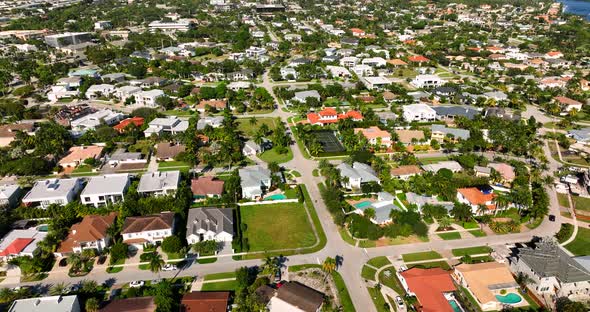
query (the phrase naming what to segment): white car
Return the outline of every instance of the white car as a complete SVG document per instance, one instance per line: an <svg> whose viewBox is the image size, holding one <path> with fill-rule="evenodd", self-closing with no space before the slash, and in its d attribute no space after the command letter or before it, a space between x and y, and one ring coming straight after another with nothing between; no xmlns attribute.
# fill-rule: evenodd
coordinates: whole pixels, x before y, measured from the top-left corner
<svg viewBox="0 0 590 312"><path fill-rule="evenodd" d="M398 295L395 299L397 304L400 308L403 308L404 307L404 303L401 297L399 296Z"/></svg>
<svg viewBox="0 0 590 312"><path fill-rule="evenodd" d="M143 286L144 286L145 282L143 281L133 281L129 283L129 286L133 288L139 288Z"/></svg>
<svg viewBox="0 0 590 312"><path fill-rule="evenodd" d="M163 266L162 270L165 271L173 271L177 270L177 266L173 264L167 264Z"/></svg>

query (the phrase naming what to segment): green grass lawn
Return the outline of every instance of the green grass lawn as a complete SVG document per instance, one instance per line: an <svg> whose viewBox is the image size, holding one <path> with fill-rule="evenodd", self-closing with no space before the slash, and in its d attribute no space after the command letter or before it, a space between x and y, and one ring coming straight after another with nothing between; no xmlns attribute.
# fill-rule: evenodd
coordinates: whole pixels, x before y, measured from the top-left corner
<svg viewBox="0 0 590 312"><path fill-rule="evenodd" d="M260 117L256 117L256 123L254 124L251 123L251 118L239 118L236 120L238 125L238 130L246 136L251 137L258 131L262 124L266 124L271 131L276 128L276 122L277 122L275 118L267 117L262 118Z"/></svg>
<svg viewBox="0 0 590 312"><path fill-rule="evenodd" d="M473 236L478 237L483 237L487 236L486 233L481 230L477 229L479 230L473 230L469 231Z"/></svg>
<svg viewBox="0 0 590 312"><path fill-rule="evenodd" d="M384 298L379 290L375 288L368 288L368 290L373 301L378 312L388 312L391 310L388 308L386 308L386 304L387 304Z"/></svg>
<svg viewBox="0 0 590 312"><path fill-rule="evenodd" d="M397 277L395 272L395 268L394 267L390 267L383 270L379 273L379 282L386 286L390 287L391 288L399 294L402 295L405 293L402 286ZM386 271L390 272L389 276L386 276Z"/></svg>
<svg viewBox="0 0 590 312"><path fill-rule="evenodd" d="M262 153L258 155L258 159L259 158L267 163L274 162L278 164L287 162L293 159L293 155L292 151L290 147L287 147L287 153L282 154L278 154L275 149L276 148L273 148Z"/></svg>
<svg viewBox="0 0 590 312"><path fill-rule="evenodd" d="M448 233L442 233L437 235L444 240L452 240L461 239L461 234L458 232L452 232Z"/></svg>
<svg viewBox="0 0 590 312"><path fill-rule="evenodd" d="M171 116L190 116L195 112L193 112L190 110L180 110L175 109L171 110L167 110L163 112L164 115Z"/></svg>
<svg viewBox="0 0 590 312"><path fill-rule="evenodd" d="M355 246L356 242L350 235L347 230L343 227L340 227L339 230L340 235L344 241L351 245Z"/></svg>
<svg viewBox="0 0 590 312"><path fill-rule="evenodd" d="M411 262L429 260L442 258L442 257L438 252L434 251L429 251L425 252L421 252L405 254L402 255L402 259L406 262Z"/></svg>
<svg viewBox="0 0 590 312"><path fill-rule="evenodd" d="M375 279L375 275L377 271L375 269L365 265L362 269L361 276L365 279L374 281Z"/></svg>
<svg viewBox="0 0 590 312"><path fill-rule="evenodd" d="M468 229L479 229L479 227L478 223L474 221L469 221L471 222L461 222L457 224L461 225L463 228Z"/></svg>
<svg viewBox="0 0 590 312"><path fill-rule="evenodd" d="M353 304L349 293L346 287L346 285L341 276L338 272L335 271L331 274L334 281L340 299L340 303L342 307L342 312L354 312L356 311Z"/></svg>
<svg viewBox="0 0 590 312"><path fill-rule="evenodd" d="M122 266L120 267L107 267L106 272L112 274L120 272L125 268Z"/></svg>
<svg viewBox="0 0 590 312"><path fill-rule="evenodd" d="M408 265L408 268L416 267L428 269L429 268L441 268L445 270L449 270L450 268L449 264L445 261L432 261L434 262L429 262L413 264Z"/></svg>
<svg viewBox="0 0 590 312"><path fill-rule="evenodd" d="M381 256L379 257L373 258L368 261L367 263L372 266L378 268L380 268L391 264L391 262L385 256Z"/></svg>
<svg viewBox="0 0 590 312"><path fill-rule="evenodd" d="M224 279L235 278L236 276L235 270L230 272L216 273L212 274L208 274L204 276L204 281L216 280L220 279Z"/></svg>
<svg viewBox="0 0 590 312"><path fill-rule="evenodd" d="M217 261L217 258L206 258L202 259L197 259L197 263L202 264L204 264L213 263Z"/></svg>
<svg viewBox="0 0 590 312"><path fill-rule="evenodd" d="M234 280L232 281L215 282L209 283L204 283L202 286L201 291L235 291L237 287L237 281Z"/></svg>
<svg viewBox="0 0 590 312"><path fill-rule="evenodd" d="M590 211L590 198L586 198L578 196L573 196L573 200L574 206L576 210Z"/></svg>
<svg viewBox="0 0 590 312"><path fill-rule="evenodd" d="M93 168L92 167L88 165L83 164L75 168L72 172L74 174L78 174L91 173Z"/></svg>
<svg viewBox="0 0 590 312"><path fill-rule="evenodd" d="M568 195L566 194L557 193L558 202L560 206L569 208L569 204Z"/></svg>
<svg viewBox="0 0 590 312"><path fill-rule="evenodd" d="M467 255L482 254L490 253L492 250L490 247L486 246L474 246L476 247L463 248L453 249L451 253L455 256L459 256L459 257Z"/></svg>
<svg viewBox="0 0 590 312"><path fill-rule="evenodd" d="M247 225L247 230L243 233L248 239L250 246L250 251L268 251L287 248L295 248L310 247L317 241L307 217L306 211L302 204L296 203L285 203L283 204L273 204L249 206L240 207L241 219L241 223Z"/></svg>
<svg viewBox="0 0 590 312"><path fill-rule="evenodd" d="M166 161L164 162L160 162L159 161L158 166L159 170L161 168L180 167L189 167L191 166L187 163L182 161Z"/></svg>
<svg viewBox="0 0 590 312"><path fill-rule="evenodd" d="M575 238L572 242L565 246L565 248L577 256L581 256L590 255L590 229L579 227L578 232Z"/></svg>

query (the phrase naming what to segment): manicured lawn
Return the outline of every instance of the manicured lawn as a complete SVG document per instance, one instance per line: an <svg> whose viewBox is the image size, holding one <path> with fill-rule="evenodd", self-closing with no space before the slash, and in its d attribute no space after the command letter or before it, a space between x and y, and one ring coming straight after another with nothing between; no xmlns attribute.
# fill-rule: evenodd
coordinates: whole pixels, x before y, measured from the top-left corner
<svg viewBox="0 0 590 312"><path fill-rule="evenodd" d="M521 292L523 291L519 289L519 293L529 304L532 309L535 310L539 309L540 307L535 300L532 299L528 293Z"/></svg>
<svg viewBox="0 0 590 312"><path fill-rule="evenodd" d="M283 204L276 204L245 206L240 208L241 218L241 223L246 224L247 228L244 234L248 239L250 246L250 251L269 251L278 249L310 247L317 241L307 217L306 211L302 204L296 203L285 203Z"/></svg>
<svg viewBox="0 0 590 312"><path fill-rule="evenodd" d="M469 221L471 222L461 222L457 224L461 225L463 228L468 229L478 229L479 227L478 223L473 221Z"/></svg>
<svg viewBox="0 0 590 312"><path fill-rule="evenodd" d="M233 281L216 282L208 283L204 283L201 289L203 291L235 291L237 287L237 281L233 280Z"/></svg>
<svg viewBox="0 0 590 312"><path fill-rule="evenodd" d="M375 288L368 288L368 290L373 301L378 312L388 312L391 310L388 308L386 308L386 302L384 298L379 290Z"/></svg>
<svg viewBox="0 0 590 312"><path fill-rule="evenodd" d="M262 118L256 117L256 123L254 124L251 123L251 118L239 118L236 120L238 125L238 130L242 132L246 136L250 137L254 136L262 124L266 124L271 131L276 128L276 119L268 117Z"/></svg>
<svg viewBox="0 0 590 312"><path fill-rule="evenodd" d="M303 264L301 265L293 265L288 267L288 271L291 272L297 272L308 269L313 268L321 268L322 266L318 264Z"/></svg>
<svg viewBox="0 0 590 312"><path fill-rule="evenodd" d="M444 240L452 240L461 239L461 236L459 232L452 232L448 233L442 233L437 235L442 238Z"/></svg>
<svg viewBox="0 0 590 312"><path fill-rule="evenodd" d="M343 227L340 227L339 230L340 235L344 241L348 243L349 244L354 246L356 242L350 235L347 230Z"/></svg>
<svg viewBox="0 0 590 312"><path fill-rule="evenodd" d="M353 304L349 293L343 280L341 276L338 272L332 272L332 276L340 299L340 303L342 307L342 311L347 312L354 312L356 311Z"/></svg>
<svg viewBox="0 0 590 312"><path fill-rule="evenodd" d="M568 195L566 194L557 193L558 202L560 206L569 208L569 204Z"/></svg>
<svg viewBox="0 0 590 312"><path fill-rule="evenodd" d="M125 268L122 266L120 267L108 267L106 270L106 272L112 274L120 272Z"/></svg>
<svg viewBox="0 0 590 312"><path fill-rule="evenodd" d="M404 254L402 255L402 259L406 262L411 262L429 260L442 258L442 256L438 253L434 251L426 251L428 252L423 252Z"/></svg>
<svg viewBox="0 0 590 312"><path fill-rule="evenodd" d="M77 174L91 173L93 168L91 166L87 165L80 165L72 171L72 173Z"/></svg>
<svg viewBox="0 0 590 312"><path fill-rule="evenodd" d="M590 229L579 227L578 232L575 238L572 242L565 246L565 248L577 256L581 256L590 255Z"/></svg>
<svg viewBox="0 0 590 312"><path fill-rule="evenodd" d="M379 257L373 258L368 261L368 264L374 267L379 268L383 267L387 265L390 265L391 263L385 256L381 256Z"/></svg>
<svg viewBox="0 0 590 312"><path fill-rule="evenodd" d="M194 113L192 111L188 110L182 110L175 109L171 110L167 110L163 112L164 115L171 116L190 116Z"/></svg>
<svg viewBox="0 0 590 312"><path fill-rule="evenodd" d="M235 272L233 271L231 272L229 272L217 273L205 275L204 280L205 281L222 279L235 278L236 276Z"/></svg>
<svg viewBox="0 0 590 312"><path fill-rule="evenodd" d="M370 240L362 240L360 241L358 246L362 248L371 248L376 247L376 241Z"/></svg>
<svg viewBox="0 0 590 312"><path fill-rule="evenodd" d="M573 200L575 209L578 210L590 211L590 198L586 198L578 196L573 196Z"/></svg>
<svg viewBox="0 0 590 312"><path fill-rule="evenodd" d="M291 147L287 147L287 153L282 154L278 154L275 149L276 148L273 148L264 152L263 153L258 155L258 158L268 163L273 162L278 163L278 164L287 162L293 159L293 154L290 148Z"/></svg>
<svg viewBox="0 0 590 312"><path fill-rule="evenodd" d="M377 270L365 265L362 269L361 276L365 279L374 281L375 279L375 275L377 271Z"/></svg>
<svg viewBox="0 0 590 312"><path fill-rule="evenodd" d="M206 258L202 259L197 259L197 263L202 264L204 264L213 263L217 261L217 258Z"/></svg>
<svg viewBox="0 0 590 312"><path fill-rule="evenodd" d="M390 267L381 271L379 275L379 282L391 288L399 294L402 295L405 293L402 286L397 277L395 272L395 268L394 267ZM387 271L389 271L389 276L385 276Z"/></svg>
<svg viewBox="0 0 590 312"><path fill-rule="evenodd" d="M482 254L486 254L491 252L492 250L490 247L486 246L474 246L476 247L463 248L453 249L452 252L454 256L459 256L459 257L467 255Z"/></svg>
<svg viewBox="0 0 590 312"><path fill-rule="evenodd" d="M149 270L149 264L140 264L139 267L140 270Z"/></svg>
<svg viewBox="0 0 590 312"><path fill-rule="evenodd" d="M436 261L432 262L429 262L413 264L408 265L408 268L416 267L423 268L427 268L425 269L432 268L441 268L445 270L449 270L450 268L449 264L445 261Z"/></svg>
<svg viewBox="0 0 590 312"><path fill-rule="evenodd" d="M483 237L487 236L486 233L481 230L473 230L469 231L473 236L478 237Z"/></svg>
<svg viewBox="0 0 590 312"><path fill-rule="evenodd" d="M182 161L165 161L163 162L159 162L158 164L158 168L181 167L189 167L191 166L187 163Z"/></svg>

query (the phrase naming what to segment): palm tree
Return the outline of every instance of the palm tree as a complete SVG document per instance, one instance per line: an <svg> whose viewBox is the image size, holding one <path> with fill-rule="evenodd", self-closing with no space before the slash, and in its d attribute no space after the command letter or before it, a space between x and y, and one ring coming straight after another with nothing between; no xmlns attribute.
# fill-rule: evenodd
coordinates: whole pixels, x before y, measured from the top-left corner
<svg viewBox="0 0 590 312"><path fill-rule="evenodd" d="M50 288L49 293L49 294L53 296L65 294L64 293L67 287L67 284L63 283L57 283Z"/></svg>
<svg viewBox="0 0 590 312"><path fill-rule="evenodd" d="M85 308L87 312L97 312L99 308L99 303L97 299L93 297L88 299L87 300L85 304Z"/></svg>
<svg viewBox="0 0 590 312"><path fill-rule="evenodd" d="M335 259L331 257L327 257L322 264L322 270L326 273L325 278L327 278L327 276L336 270L336 268L337 264Z"/></svg>
<svg viewBox="0 0 590 312"><path fill-rule="evenodd" d="M375 218L376 212L374 208L368 208L363 211L363 215L368 219L370 220L374 218Z"/></svg>
<svg viewBox="0 0 590 312"><path fill-rule="evenodd" d="M164 265L165 263L160 254L156 251L149 253L147 257L148 263L149 268L151 272L160 274L159 273Z"/></svg>
<svg viewBox="0 0 590 312"><path fill-rule="evenodd" d="M258 121L256 117L254 116L252 116L249 120L250 125L256 125Z"/></svg>
<svg viewBox="0 0 590 312"><path fill-rule="evenodd" d="M72 253L67 259L68 264L72 265L71 266L71 270L75 272L78 272L80 269L82 265L82 259L79 253Z"/></svg>
<svg viewBox="0 0 590 312"><path fill-rule="evenodd" d="M481 215L482 216L486 214L488 210L486 206L482 204L478 205L478 206L476 211L477 215Z"/></svg>
<svg viewBox="0 0 590 312"><path fill-rule="evenodd" d="M440 227L444 229L446 229L450 227L452 223L451 219L449 217L445 216L446 217L443 217L439 220L438 221Z"/></svg>
<svg viewBox="0 0 590 312"><path fill-rule="evenodd" d="M278 263L278 259L275 257L266 256L264 260L262 267L263 267L263 272L270 275L270 276L274 276L277 272L279 269Z"/></svg>

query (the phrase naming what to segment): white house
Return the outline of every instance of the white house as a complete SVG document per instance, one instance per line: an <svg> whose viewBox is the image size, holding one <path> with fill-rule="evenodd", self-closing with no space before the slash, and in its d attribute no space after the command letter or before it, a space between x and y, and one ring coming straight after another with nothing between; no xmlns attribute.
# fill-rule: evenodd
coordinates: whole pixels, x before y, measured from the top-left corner
<svg viewBox="0 0 590 312"><path fill-rule="evenodd" d="M115 93L115 86L110 84L94 84L96 85L91 85L87 90L85 94L86 98L93 100L97 99L101 97L108 97Z"/></svg>
<svg viewBox="0 0 590 312"><path fill-rule="evenodd" d="M292 97L291 101L296 101L302 103L306 103L307 98L315 98L319 102L321 98L319 92L315 90L307 90L305 91L300 91L295 93L293 99Z"/></svg>
<svg viewBox="0 0 590 312"><path fill-rule="evenodd" d="M473 214L480 215L484 214L493 213L497 210L498 207L494 201L495 195L491 190L489 192L485 192L475 187L469 187L467 188L461 188L457 189L457 201L461 203L466 204L471 208ZM484 212L479 211L479 206L484 206L487 210Z"/></svg>
<svg viewBox="0 0 590 312"><path fill-rule="evenodd" d="M373 69L371 66L363 64L358 64L351 68L352 72L354 72L357 76L361 77L365 76L369 76L373 75Z"/></svg>
<svg viewBox="0 0 590 312"><path fill-rule="evenodd" d="M68 179L56 179L40 180L34 183L32 188L24 197L22 201L25 205L40 205L41 208L45 209L52 204L65 205L76 199L77 195L82 187L83 183L82 179L76 178L70 178Z"/></svg>
<svg viewBox="0 0 590 312"><path fill-rule="evenodd" d="M296 69L291 67L284 67L280 69L280 74L283 80L291 80L296 79L298 78L298 74Z"/></svg>
<svg viewBox="0 0 590 312"><path fill-rule="evenodd" d="M105 124L111 126L121 121L124 117L123 113L116 112L109 109L105 109L103 110L99 110L93 113L89 114L77 119L71 121L70 124L73 131L82 133L88 130L95 130L99 125Z"/></svg>
<svg viewBox="0 0 590 312"><path fill-rule="evenodd" d="M15 257L24 256L28 256L33 257L34 252L38 249L38 243L44 240L48 233L40 231L36 228L30 228L28 229L16 229L9 232L0 240L0 260L5 261Z"/></svg>
<svg viewBox="0 0 590 312"><path fill-rule="evenodd" d="M352 76L348 69L347 69L344 67L340 66L336 66L328 65L327 67L326 65L326 70L330 72L333 77L348 78Z"/></svg>
<svg viewBox="0 0 590 312"><path fill-rule="evenodd" d="M123 173L125 174L109 174L100 176L92 177L82 192L80 196L82 204L93 205L96 207L107 205L111 203L117 203L124 200L124 194L128 189L130 182L129 174Z"/></svg>
<svg viewBox="0 0 590 312"><path fill-rule="evenodd" d="M336 167L340 172L341 177L346 177L348 181L344 180L344 187L348 189L360 189L363 183L371 182L375 182L380 183L380 180L376 173L369 165L362 163L358 162L354 162L352 166L345 163L342 163Z"/></svg>
<svg viewBox="0 0 590 312"><path fill-rule="evenodd" d="M239 169L239 173L242 192L242 197L245 198L254 200L262 197L265 192L271 187L271 174L270 170L261 166L250 166Z"/></svg>
<svg viewBox="0 0 590 312"><path fill-rule="evenodd" d="M363 59L361 63L369 66L378 68L383 67L385 67L387 63L386 60L381 57L370 57L372 58L367 58Z"/></svg>
<svg viewBox="0 0 590 312"><path fill-rule="evenodd" d="M158 89L153 89L151 90L138 92L134 94L137 106L156 107L158 106L156 102L157 98L158 98L165 95L163 91Z"/></svg>
<svg viewBox="0 0 590 312"><path fill-rule="evenodd" d="M31 298L15 300L7 311L10 312L80 312L81 310L79 301L76 295L65 296L59 295L58 296L54 296Z"/></svg>
<svg viewBox="0 0 590 312"><path fill-rule="evenodd" d="M175 227L175 223L174 212L163 212L158 214L146 216L126 217L121 233L124 243L129 245L131 249L135 249L142 250L146 244L153 245L160 244L165 238L173 235Z"/></svg>
<svg viewBox="0 0 590 312"><path fill-rule="evenodd" d="M164 195L170 195L175 193L178 187L180 179L180 171L158 171L154 172L148 172L142 175L137 189L137 192L144 195L153 195L157 196Z"/></svg>
<svg viewBox="0 0 590 312"><path fill-rule="evenodd" d="M21 193L21 189L19 185L13 184L9 185L0 185L0 207L2 206L7 208L11 208L17 206L19 197Z"/></svg>
<svg viewBox="0 0 590 312"><path fill-rule="evenodd" d="M409 83L412 85L417 88L433 88L441 86L446 82L438 76L436 75L418 75Z"/></svg>
<svg viewBox="0 0 590 312"><path fill-rule="evenodd" d="M359 60L357 57L352 56L348 56L340 59L339 63L341 66L348 67L352 67L358 64Z"/></svg>
<svg viewBox="0 0 590 312"><path fill-rule="evenodd" d="M363 82L367 89L372 90L378 89L382 89L391 84L392 83L388 78L379 76L374 76L376 77L365 77L361 78L362 83Z"/></svg>
<svg viewBox="0 0 590 312"><path fill-rule="evenodd" d="M125 101L128 98L142 91L141 87L135 86L124 86L117 88L115 91L115 96L121 100L121 101Z"/></svg>
<svg viewBox="0 0 590 312"><path fill-rule="evenodd" d="M436 117L436 112L433 108L428 105L421 103L415 104L405 105L402 107L403 113L403 118L408 122L422 122L435 121Z"/></svg>
<svg viewBox="0 0 590 312"><path fill-rule="evenodd" d="M181 118L174 116L170 116L163 118L155 118L150 122L148 128L144 132L145 137L149 137L153 134L160 135L164 132L168 132L174 135L175 134L183 132L187 130L189 125L189 121L185 118Z"/></svg>
<svg viewBox="0 0 590 312"><path fill-rule="evenodd" d="M186 236L187 244L194 244L203 241L213 240L217 242L226 242L231 243L234 234L233 227L234 220L233 215L233 209L229 208L195 208L189 210L188 214Z"/></svg>

